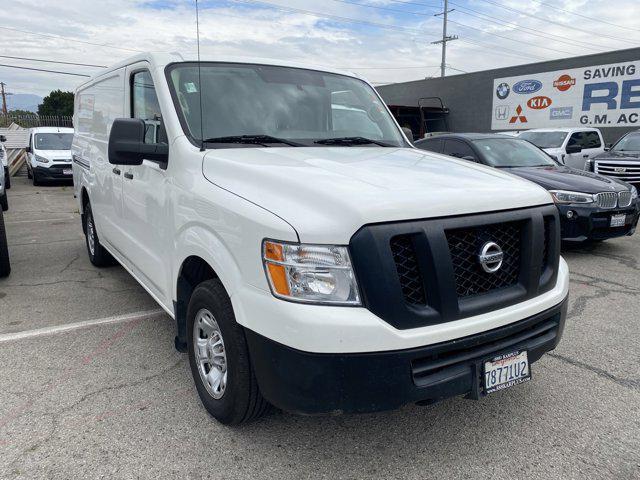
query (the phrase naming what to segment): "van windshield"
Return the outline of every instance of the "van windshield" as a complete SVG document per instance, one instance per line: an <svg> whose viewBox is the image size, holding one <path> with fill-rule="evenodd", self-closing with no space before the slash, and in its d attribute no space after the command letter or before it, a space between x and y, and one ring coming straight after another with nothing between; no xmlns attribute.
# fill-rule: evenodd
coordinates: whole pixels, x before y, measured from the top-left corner
<svg viewBox="0 0 640 480"><path fill-rule="evenodd" d="M543 132L537 131L526 131L520 134L518 138L524 139L532 143L540 148L557 148L561 147L567 135L567 132L557 131L547 131Z"/></svg>
<svg viewBox="0 0 640 480"><path fill-rule="evenodd" d="M405 142L392 118L372 88L361 80L346 76L296 68L247 64L202 63L200 73L196 63L180 63L169 66L167 73L172 94L186 133L198 144L204 137L206 148L229 148L231 143L241 143L245 146L272 144L280 146L315 146L319 144L332 146L361 145L402 147ZM238 137L251 137L252 141L238 142ZM202 95L202 127L200 109L200 91Z"/></svg>
<svg viewBox="0 0 640 480"><path fill-rule="evenodd" d="M73 138L73 134L69 133L40 133L35 135L34 145L36 150L70 150Z"/></svg>

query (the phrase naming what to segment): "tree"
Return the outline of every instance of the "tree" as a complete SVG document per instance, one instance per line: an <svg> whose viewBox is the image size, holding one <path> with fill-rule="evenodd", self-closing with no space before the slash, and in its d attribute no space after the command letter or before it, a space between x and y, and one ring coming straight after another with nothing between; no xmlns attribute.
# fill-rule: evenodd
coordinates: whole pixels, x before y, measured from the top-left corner
<svg viewBox="0 0 640 480"><path fill-rule="evenodd" d="M42 103L38 107L38 115L63 116L72 116L74 107L74 96L73 92L64 92L60 90L54 90L49 95L44 98Z"/></svg>
<svg viewBox="0 0 640 480"><path fill-rule="evenodd" d="M13 109L15 110L10 110L8 111L8 115L13 116L34 116L35 114L34 112L20 109Z"/></svg>

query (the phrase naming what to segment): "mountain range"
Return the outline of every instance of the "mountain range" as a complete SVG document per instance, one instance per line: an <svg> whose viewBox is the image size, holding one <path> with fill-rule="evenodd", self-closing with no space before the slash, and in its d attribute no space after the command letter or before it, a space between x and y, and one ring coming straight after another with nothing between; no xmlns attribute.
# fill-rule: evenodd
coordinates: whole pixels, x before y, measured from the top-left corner
<svg viewBox="0 0 640 480"><path fill-rule="evenodd" d="M38 105L42 102L43 98L37 95L33 94L26 94L16 93L18 94L7 95L7 108L9 111L14 110L24 110L33 112L37 112Z"/></svg>

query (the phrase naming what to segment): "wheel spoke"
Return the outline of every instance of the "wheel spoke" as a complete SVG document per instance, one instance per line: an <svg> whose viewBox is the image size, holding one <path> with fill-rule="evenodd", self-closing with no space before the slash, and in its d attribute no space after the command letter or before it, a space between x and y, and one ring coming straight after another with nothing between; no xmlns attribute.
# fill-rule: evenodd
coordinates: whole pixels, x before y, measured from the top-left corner
<svg viewBox="0 0 640 480"><path fill-rule="evenodd" d="M224 394L227 383L227 360L224 342L220 328L215 318L208 309L203 308L196 315L192 333L193 337L194 351L198 366L199 377L204 384L208 393L216 399L220 399Z"/></svg>
<svg viewBox="0 0 640 480"><path fill-rule="evenodd" d="M208 360L207 345L208 341L209 340L205 339L198 338L196 343L197 355L198 360L203 361Z"/></svg>

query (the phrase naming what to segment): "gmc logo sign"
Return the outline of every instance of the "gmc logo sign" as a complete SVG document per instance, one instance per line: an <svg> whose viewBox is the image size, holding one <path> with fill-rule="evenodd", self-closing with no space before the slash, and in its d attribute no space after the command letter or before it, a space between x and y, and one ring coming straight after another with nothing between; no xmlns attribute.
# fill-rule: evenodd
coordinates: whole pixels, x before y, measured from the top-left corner
<svg viewBox="0 0 640 480"><path fill-rule="evenodd" d="M552 100L548 97L544 96L537 96L528 100L527 104L529 108L536 110L544 109L548 107L552 104Z"/></svg>

